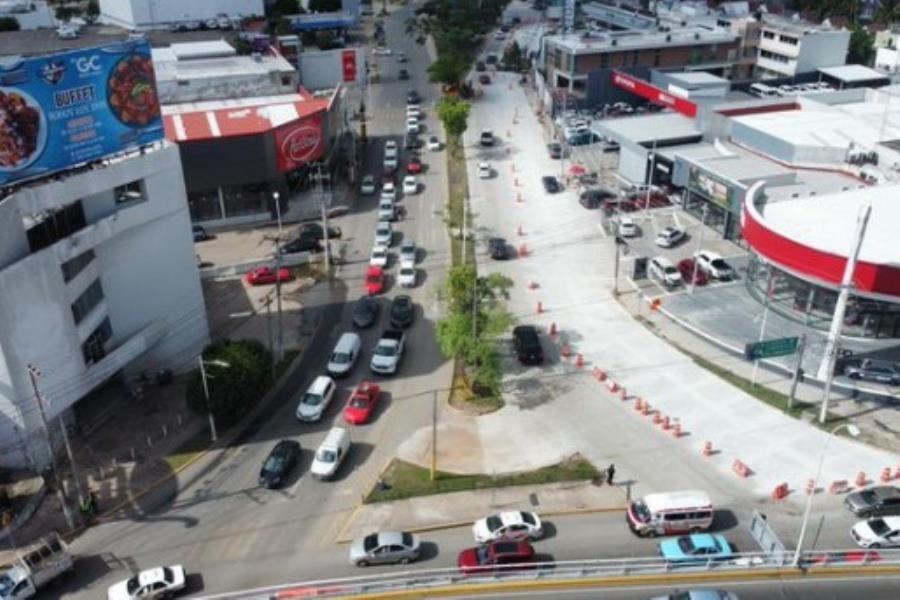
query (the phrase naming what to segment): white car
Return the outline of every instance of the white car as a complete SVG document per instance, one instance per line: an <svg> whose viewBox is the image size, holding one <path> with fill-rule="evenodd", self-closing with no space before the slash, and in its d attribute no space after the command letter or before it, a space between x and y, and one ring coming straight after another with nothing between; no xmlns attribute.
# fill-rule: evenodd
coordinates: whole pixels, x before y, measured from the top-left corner
<svg viewBox="0 0 900 600"><path fill-rule="evenodd" d="M630 217L624 216L620 218L618 226L618 235L622 237L633 237L637 235L637 229L633 220Z"/></svg>
<svg viewBox="0 0 900 600"><path fill-rule="evenodd" d="M375 240L375 245L382 245L386 247L390 247L393 237L391 222L381 221L376 225Z"/></svg>
<svg viewBox="0 0 900 600"><path fill-rule="evenodd" d="M295 412L296 418L301 421L312 422L320 421L335 394L335 383L329 376L318 376L312 383L302 397L299 402Z"/></svg>
<svg viewBox="0 0 900 600"><path fill-rule="evenodd" d="M429 137L427 146L430 151L439 151L441 148L441 144L439 140L436 136Z"/></svg>
<svg viewBox="0 0 900 600"><path fill-rule="evenodd" d="M185 572L183 566L179 565L164 567L159 567L142 571L129 579L116 583L108 588L107 596L108 600L152 599L166 597L184 589L185 585Z"/></svg>
<svg viewBox="0 0 900 600"><path fill-rule="evenodd" d="M859 522L851 528L851 535L856 543L860 546L866 548L900 547L900 516L885 516L873 518Z"/></svg>
<svg viewBox="0 0 900 600"><path fill-rule="evenodd" d="M370 265L386 268L389 260L389 255L387 247L382 245L377 245L373 247L370 259Z"/></svg>
<svg viewBox="0 0 900 600"><path fill-rule="evenodd" d="M413 175L408 175L404 177L403 184L403 194L415 194L418 190L418 183L416 177Z"/></svg>
<svg viewBox="0 0 900 600"><path fill-rule="evenodd" d="M388 200L392 201L396 200L396 187L392 181L388 181L383 184L381 192L381 200Z"/></svg>
<svg viewBox="0 0 900 600"><path fill-rule="evenodd" d="M413 287L416 285L417 275L416 267L411 266L401 265L398 277L398 282L401 287Z"/></svg>
<svg viewBox="0 0 900 600"><path fill-rule="evenodd" d="M540 518L534 513L522 511L507 511L480 519L473 526L473 533L476 543L487 543L500 540L531 540L538 539L543 536L543 530Z"/></svg>
<svg viewBox="0 0 900 600"><path fill-rule="evenodd" d="M478 165L478 177L481 179L489 179L492 175L492 170L490 164L487 162L480 162Z"/></svg>
<svg viewBox="0 0 900 600"><path fill-rule="evenodd" d="M712 278L720 280L728 280L733 278L734 274L733 268L718 254L708 250L702 249L694 254L698 267L705 272Z"/></svg>
<svg viewBox="0 0 900 600"><path fill-rule="evenodd" d="M407 119L415 118L418 119L421 117L421 111L419 106L413 105L409 105L411 106L407 106L406 113Z"/></svg>
<svg viewBox="0 0 900 600"><path fill-rule="evenodd" d="M400 247L400 259L402 267L409 266L414 266L417 261L417 249L415 243L411 240L408 239L403 241Z"/></svg>
<svg viewBox="0 0 900 600"><path fill-rule="evenodd" d="M390 156L386 155L383 162L384 169L390 171L396 170L398 167L398 160L396 155Z"/></svg>
<svg viewBox="0 0 900 600"><path fill-rule="evenodd" d="M393 139L386 140L384 145L385 153L387 154L392 152L395 153L398 149L397 141Z"/></svg>
<svg viewBox="0 0 900 600"><path fill-rule="evenodd" d="M420 131L420 124L418 118L414 117L411 117L407 119L406 125L406 129L408 133L413 133L418 134Z"/></svg>
<svg viewBox="0 0 900 600"><path fill-rule="evenodd" d="M651 278L654 278L670 289L681 285L683 281L680 273L673 263L665 257L661 256L656 256L649 261L648 272Z"/></svg>
<svg viewBox="0 0 900 600"><path fill-rule="evenodd" d="M378 217L379 221L393 221L396 217L396 211L394 202L391 199L382 197L378 206Z"/></svg>
<svg viewBox="0 0 900 600"><path fill-rule="evenodd" d="M381 46L378 46L373 49L372 54L379 56L389 56L393 54L392 50L389 48Z"/></svg>
<svg viewBox="0 0 900 600"><path fill-rule="evenodd" d="M365 175L362 180L360 190L363 195L370 195L375 193L376 189L375 179L373 175Z"/></svg>
<svg viewBox="0 0 900 600"><path fill-rule="evenodd" d="M673 227L666 227L658 233L654 241L657 246L668 248L672 247L685 238L685 231Z"/></svg>

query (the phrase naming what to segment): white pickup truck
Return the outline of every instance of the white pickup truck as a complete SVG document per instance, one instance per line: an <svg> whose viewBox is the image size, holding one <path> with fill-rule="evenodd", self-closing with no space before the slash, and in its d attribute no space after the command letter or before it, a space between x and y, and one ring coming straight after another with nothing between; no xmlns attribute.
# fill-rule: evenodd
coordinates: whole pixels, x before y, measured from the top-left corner
<svg viewBox="0 0 900 600"><path fill-rule="evenodd" d="M65 543L58 534L54 533L27 547L2 553L0 557L0 600L20 600L35 597L40 589L50 582L74 569L73 559Z"/></svg>
<svg viewBox="0 0 900 600"><path fill-rule="evenodd" d="M405 334L400 330L390 329L385 331L379 340L374 350L370 365L371 371L376 374L387 375L392 375L396 373L404 351L405 339Z"/></svg>

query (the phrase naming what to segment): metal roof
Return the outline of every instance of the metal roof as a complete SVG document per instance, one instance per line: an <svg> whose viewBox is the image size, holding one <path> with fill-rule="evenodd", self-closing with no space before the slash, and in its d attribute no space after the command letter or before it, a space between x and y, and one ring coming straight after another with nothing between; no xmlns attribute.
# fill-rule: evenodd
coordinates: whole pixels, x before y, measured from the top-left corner
<svg viewBox="0 0 900 600"><path fill-rule="evenodd" d="M851 83L866 82L876 80L886 80L889 78L878 71L862 65L854 64L823 68L819 68L819 72L831 77L847 83Z"/></svg>
<svg viewBox="0 0 900 600"><path fill-rule="evenodd" d="M638 143L671 140L701 136L702 132L698 129L694 120L690 118L677 113L660 113L653 115L646 115L608 119L598 122L596 127L607 131L614 137Z"/></svg>

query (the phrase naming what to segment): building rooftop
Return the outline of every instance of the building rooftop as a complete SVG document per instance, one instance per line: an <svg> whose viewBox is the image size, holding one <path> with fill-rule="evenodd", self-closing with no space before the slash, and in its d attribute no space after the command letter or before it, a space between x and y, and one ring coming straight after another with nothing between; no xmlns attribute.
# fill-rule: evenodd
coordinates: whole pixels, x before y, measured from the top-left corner
<svg viewBox="0 0 900 600"><path fill-rule="evenodd" d="M796 13L792 16L786 16L769 13L763 13L762 18L763 26L801 35L826 31L838 31L838 29L832 26L827 20L820 24L811 23L802 19Z"/></svg>
<svg viewBox="0 0 900 600"><path fill-rule="evenodd" d="M644 31L639 30L587 32L547 36L545 42L555 45L575 54L590 54L614 49L619 50L630 50L646 48L655 48L728 43L737 40L737 35L722 29L711 30L707 28L689 26L666 32L655 30Z"/></svg>
<svg viewBox="0 0 900 600"><path fill-rule="evenodd" d="M776 162L754 153L732 143L718 141L714 146L715 153L695 160L706 169L727 179L748 184L761 179L784 178L790 178L797 172Z"/></svg>
<svg viewBox="0 0 900 600"><path fill-rule="evenodd" d="M640 144L652 144L654 140L661 142L702 136L702 132L697 128L695 120L677 113L665 113L608 119L599 122L598 127L608 132L615 138L627 139Z"/></svg>
<svg viewBox="0 0 900 600"><path fill-rule="evenodd" d="M697 86L724 85L731 85L728 80L703 71L693 71L695 72L667 73L670 79L677 84L682 85L686 87Z"/></svg>
<svg viewBox="0 0 900 600"><path fill-rule="evenodd" d="M879 80L885 80L889 79L882 73L871 68L861 65L854 64L852 65L844 65L817 69L819 72L831 77L849 84Z"/></svg>
<svg viewBox="0 0 900 600"><path fill-rule="evenodd" d="M224 48L231 48L224 40L209 42L199 42L192 44L180 44L167 48L152 48L151 51L157 80L161 82L177 80L200 79L253 75L264 75L274 72L294 72L294 68L284 57L267 54L248 55L225 54Z"/></svg>

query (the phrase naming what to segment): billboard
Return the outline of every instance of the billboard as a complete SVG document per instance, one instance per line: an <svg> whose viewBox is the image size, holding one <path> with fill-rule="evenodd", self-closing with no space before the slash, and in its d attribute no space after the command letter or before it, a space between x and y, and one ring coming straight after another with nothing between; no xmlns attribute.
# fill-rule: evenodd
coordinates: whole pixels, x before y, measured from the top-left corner
<svg viewBox="0 0 900 600"><path fill-rule="evenodd" d="M612 81L615 86L630 92L652 102L668 107L686 116L693 118L697 116L697 104L669 93L642 80L627 74L617 71L613 73Z"/></svg>
<svg viewBox="0 0 900 600"><path fill-rule="evenodd" d="M276 129L275 136L277 167L280 172L288 172L321 158L325 149L325 142L323 132L323 113L320 111L306 117L291 122Z"/></svg>
<svg viewBox="0 0 900 600"><path fill-rule="evenodd" d="M163 130L149 43L141 40L30 58L0 62L0 185L46 175L58 170L162 139Z"/></svg>
<svg viewBox="0 0 900 600"><path fill-rule="evenodd" d="M716 204L728 211L731 211L731 202L732 190L730 186L692 165L690 166L688 186L691 189L699 192Z"/></svg>

